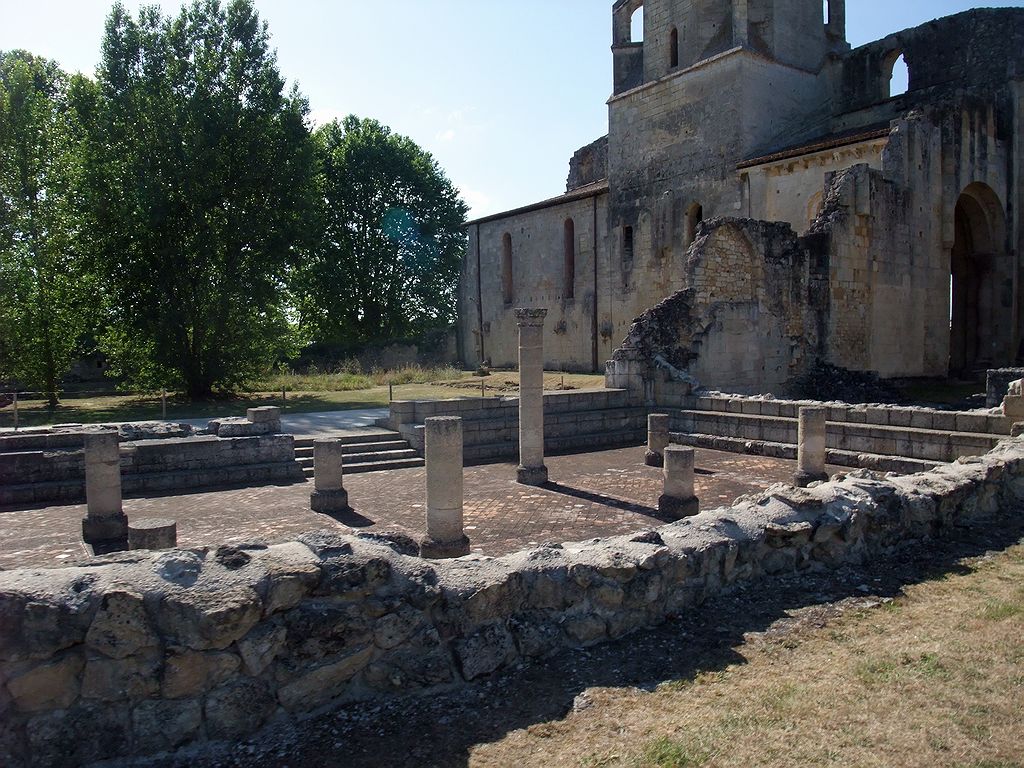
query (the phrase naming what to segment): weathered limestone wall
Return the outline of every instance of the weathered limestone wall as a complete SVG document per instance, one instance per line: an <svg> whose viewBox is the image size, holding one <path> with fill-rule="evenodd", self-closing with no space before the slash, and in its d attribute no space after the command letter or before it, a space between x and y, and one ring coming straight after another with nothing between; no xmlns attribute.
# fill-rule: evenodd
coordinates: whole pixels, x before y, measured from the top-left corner
<svg viewBox="0 0 1024 768"><path fill-rule="evenodd" d="M695 388L700 385L735 392L757 392L780 387L804 370L818 352L820 316L823 309L821 279L811 253L786 224L745 220L716 219L703 224L687 258L683 289L636 319L623 345L614 353L606 368L607 386L627 389L636 402L658 402L680 387Z"/></svg>
<svg viewBox="0 0 1024 768"><path fill-rule="evenodd" d="M585 186L597 183L607 179L608 151L608 137L605 136L576 151L570 161L570 168L565 191L571 192Z"/></svg>
<svg viewBox="0 0 1024 768"><path fill-rule="evenodd" d="M295 716L331 702L374 697L457 684L562 648L591 645L658 623L738 584L755 582L761 576L893 556L901 544L1017 512L1024 497L1024 442L1013 438L985 456L913 476L878 480L859 475L804 491L785 486L653 531L591 543L553 545L496 559L474 558L429 563L404 554L409 543L323 532L304 535L290 544L113 556L92 567L0 572L0 761L9 766L72 766L104 758L153 753L204 740L244 738L275 716Z"/></svg>
<svg viewBox="0 0 1024 768"><path fill-rule="evenodd" d="M882 157L882 172L860 164L831 178L821 219L813 224L812 231L830 233L831 308L828 335L828 362L855 370L872 370L883 376L944 376L950 371L951 357L949 288L956 233L957 203L966 192L988 219L974 223L975 246L981 253L973 257L983 283L971 319L954 320L954 327L963 324L969 334L980 339L976 357L967 366L971 368L1010 364L1015 359L1020 336L1018 314L1015 303L1018 258L1007 249L1008 150L998 136L995 114L991 107L965 101L896 121Z"/></svg>
<svg viewBox="0 0 1024 768"><path fill-rule="evenodd" d="M883 149L888 140L885 136L839 147L809 152L800 156L767 161L754 166L746 167L740 173L745 196L743 215L755 219L787 222L799 234L806 233L821 212L827 176L856 164L867 164L876 169L881 169Z"/></svg>
<svg viewBox="0 0 1024 768"><path fill-rule="evenodd" d="M612 335L597 322L595 301L608 312L613 300L608 285L604 230L607 196L602 193L577 195L574 199L523 211L496 220L486 219L469 226L469 247L460 278L460 353L464 362L472 365L488 358L495 367L515 367L518 354L518 330L513 311L514 307L548 308L543 344L549 368L588 372L596 370L612 349ZM566 223L572 221L575 254L571 295L566 288ZM512 260L512 294L506 295L503 284L504 235L510 235Z"/></svg>

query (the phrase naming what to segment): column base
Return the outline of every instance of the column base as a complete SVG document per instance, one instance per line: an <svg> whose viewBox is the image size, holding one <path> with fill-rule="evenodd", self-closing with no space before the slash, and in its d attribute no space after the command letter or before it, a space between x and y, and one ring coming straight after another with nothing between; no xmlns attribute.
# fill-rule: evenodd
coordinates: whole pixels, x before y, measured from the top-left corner
<svg viewBox="0 0 1024 768"><path fill-rule="evenodd" d="M312 492L310 498L310 506L313 511L320 513L339 513L351 511L348 498L348 494L346 489L340 489L336 490L317 490Z"/></svg>
<svg viewBox="0 0 1024 768"><path fill-rule="evenodd" d="M684 499L663 494L659 497L658 504L658 509L661 514L676 520L694 516L698 514L700 510L698 497L693 497L688 499Z"/></svg>
<svg viewBox="0 0 1024 768"><path fill-rule="evenodd" d="M82 531L83 539L86 543L94 546L109 542L125 542L125 549L127 549L128 532L128 517L122 512L104 516L88 515L82 518Z"/></svg>
<svg viewBox="0 0 1024 768"><path fill-rule="evenodd" d="M804 488L808 487L811 483L821 481L827 481L830 479L828 473L816 473L797 471L793 477L793 484L798 487Z"/></svg>
<svg viewBox="0 0 1024 768"><path fill-rule="evenodd" d="M448 559L464 556L470 554L470 542L468 537L464 536L454 541L438 541L426 536L420 543L420 557L428 559Z"/></svg>
<svg viewBox="0 0 1024 768"><path fill-rule="evenodd" d="M517 469L517 481L521 484L536 486L542 485L548 482L548 468L544 465L537 467L529 467L519 466Z"/></svg>
<svg viewBox="0 0 1024 768"><path fill-rule="evenodd" d="M645 454L645 458L644 462L646 466L654 467L658 467L660 468L664 466L664 457L661 453L649 450L647 450Z"/></svg>

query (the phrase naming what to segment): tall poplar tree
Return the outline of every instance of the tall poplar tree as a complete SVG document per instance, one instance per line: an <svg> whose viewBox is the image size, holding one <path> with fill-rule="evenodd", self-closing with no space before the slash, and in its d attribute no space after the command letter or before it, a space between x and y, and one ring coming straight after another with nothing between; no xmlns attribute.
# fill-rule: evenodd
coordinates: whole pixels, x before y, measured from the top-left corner
<svg viewBox="0 0 1024 768"><path fill-rule="evenodd" d="M217 389L229 389L292 347L285 303L285 281L306 234L315 176L315 155L305 121L308 105L295 88L286 94L265 23L259 19L252 0L203 0L183 8L177 18L164 18L157 7L142 8L136 20L118 3L107 20L96 89L81 88L79 106L90 127L87 174L96 263L109 293L109 332L103 342L116 371L136 384L183 386L191 397L205 397Z"/></svg>
<svg viewBox="0 0 1024 768"><path fill-rule="evenodd" d="M22 51L0 52L0 378L14 378L23 386L41 389L52 406L58 403L61 380L78 356L80 339L87 332L95 299L83 267L81 230L76 196L80 169L80 134L75 112L69 106L69 78L55 63Z"/></svg>

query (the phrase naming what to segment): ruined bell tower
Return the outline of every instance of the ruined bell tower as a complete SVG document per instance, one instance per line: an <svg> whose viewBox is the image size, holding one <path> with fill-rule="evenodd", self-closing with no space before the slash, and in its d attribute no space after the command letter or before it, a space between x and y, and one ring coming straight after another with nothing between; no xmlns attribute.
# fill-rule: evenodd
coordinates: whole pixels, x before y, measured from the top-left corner
<svg viewBox="0 0 1024 768"><path fill-rule="evenodd" d="M691 0L620 0L613 6L613 45L615 94L619 93L666 76L736 48L748 49L776 62L810 71L819 71L828 52L849 50L845 36L846 0ZM643 35L635 36L635 15L643 9Z"/></svg>
<svg viewBox="0 0 1024 768"><path fill-rule="evenodd" d="M630 295L638 296L636 311L643 310L641 294L669 295L675 290L686 250L701 219L741 214L744 193L736 175L736 162L782 143L802 140L827 131L829 115L828 61L846 48L844 0L767 0L619 0L613 7L614 92L609 101L608 165L610 193L607 225L613 262L618 268L615 278L628 303ZM637 30L640 11L643 15L643 35Z"/></svg>

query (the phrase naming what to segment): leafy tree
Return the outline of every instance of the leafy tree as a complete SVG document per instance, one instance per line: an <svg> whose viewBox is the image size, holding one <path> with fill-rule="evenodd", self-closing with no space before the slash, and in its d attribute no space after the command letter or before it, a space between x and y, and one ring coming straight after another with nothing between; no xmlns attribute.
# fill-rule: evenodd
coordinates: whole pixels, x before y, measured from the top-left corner
<svg viewBox="0 0 1024 768"><path fill-rule="evenodd" d="M286 314L288 271L300 248L314 199L315 153L306 125L307 104L295 88L286 94L266 28L250 0L232 0L223 8L218 0L204 0L183 8L177 18L164 18L157 7L144 7L134 21L121 4L115 5L107 21L97 88L82 83L76 98L90 128L87 169L96 262L108 290L110 331L102 341L116 370L136 384L183 386L191 397L206 397L215 389L229 389L294 347L296 339Z"/></svg>
<svg viewBox="0 0 1024 768"><path fill-rule="evenodd" d="M303 321L316 341L353 346L361 343L407 337L454 322L459 266L466 245L462 226L468 209L431 155L405 137L395 134L377 121L349 116L340 124L335 120L314 132L322 169L322 228L319 240L301 268L298 280Z"/></svg>
<svg viewBox="0 0 1024 768"><path fill-rule="evenodd" d="M77 196L80 168L80 133L74 110L69 107L69 79L55 63L22 51L0 52L0 378L11 377L28 386L43 389L51 405L58 403L61 380L80 353L80 340L89 328L94 300L83 266Z"/></svg>

